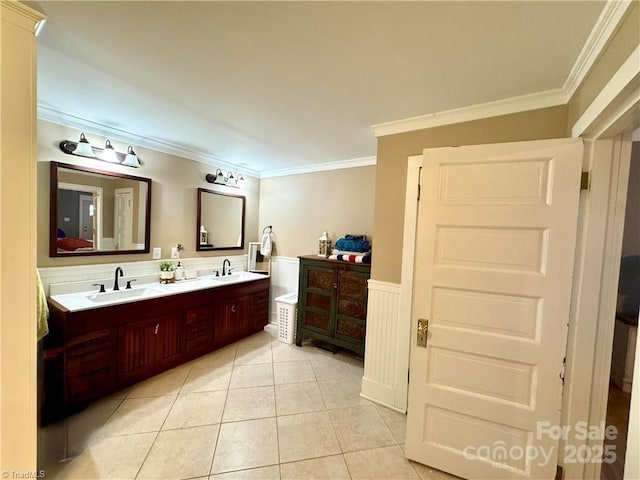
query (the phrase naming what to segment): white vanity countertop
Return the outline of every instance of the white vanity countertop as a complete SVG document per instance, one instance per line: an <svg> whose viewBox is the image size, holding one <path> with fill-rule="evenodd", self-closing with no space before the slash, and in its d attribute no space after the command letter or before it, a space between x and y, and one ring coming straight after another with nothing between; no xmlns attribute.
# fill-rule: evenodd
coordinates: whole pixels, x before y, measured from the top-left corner
<svg viewBox="0 0 640 480"><path fill-rule="evenodd" d="M207 276L195 279L178 281L169 284L151 283L142 284L134 286L130 289L125 289L123 285L119 291L108 290L103 293L99 293L95 290L82 292L55 295L48 297L65 309L72 312L128 303L182 293L265 279L267 276L253 272L239 271L224 277Z"/></svg>

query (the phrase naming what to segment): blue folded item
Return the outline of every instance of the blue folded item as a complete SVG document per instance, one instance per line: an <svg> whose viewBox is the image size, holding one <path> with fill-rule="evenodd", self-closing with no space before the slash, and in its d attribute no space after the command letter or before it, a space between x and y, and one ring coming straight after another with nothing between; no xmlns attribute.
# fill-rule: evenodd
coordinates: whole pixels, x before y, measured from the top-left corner
<svg viewBox="0 0 640 480"><path fill-rule="evenodd" d="M360 252L364 253L371 250L371 246L370 242L362 238L356 240L352 240L345 238L341 238L336 241L335 248L339 250L349 251L354 252Z"/></svg>

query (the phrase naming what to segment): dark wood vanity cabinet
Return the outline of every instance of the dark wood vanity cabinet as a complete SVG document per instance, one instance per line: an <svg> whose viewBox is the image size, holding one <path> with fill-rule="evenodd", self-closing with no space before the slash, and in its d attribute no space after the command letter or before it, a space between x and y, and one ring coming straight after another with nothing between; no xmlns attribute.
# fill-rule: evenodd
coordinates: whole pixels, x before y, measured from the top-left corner
<svg viewBox="0 0 640 480"><path fill-rule="evenodd" d="M132 322L119 327L119 344L118 348L119 358L119 381L130 383L147 377L156 371L170 368L183 362L186 355L183 338L185 333L182 316L179 311L145 320Z"/></svg>
<svg viewBox="0 0 640 480"><path fill-rule="evenodd" d="M268 322L268 307L269 297L268 290L264 290L251 295L241 296L221 302L214 308L214 316L216 319L216 327L214 331L214 346L217 348L226 345L257 331L261 331Z"/></svg>
<svg viewBox="0 0 640 480"><path fill-rule="evenodd" d="M351 350L363 356L366 325L367 303L368 294L367 283L370 276L370 265L356 264L330 260L315 256L301 256L300 264L296 343L299 347L304 338L316 339Z"/></svg>
<svg viewBox="0 0 640 480"><path fill-rule="evenodd" d="M42 421L47 424L80 409L89 402L154 375L263 329L268 322L269 278L261 280L195 291L135 302L69 313L52 300L49 304L51 313L49 320L50 332L45 338L43 357L43 398Z"/></svg>
<svg viewBox="0 0 640 480"><path fill-rule="evenodd" d="M66 385L67 398L72 402L77 402L87 398L92 398L111 392L117 382L116 356L117 352L117 333L115 328L107 328L73 337L68 341L65 349L66 373L67 380Z"/></svg>
<svg viewBox="0 0 640 480"><path fill-rule="evenodd" d="M202 306L188 309L186 313L185 324L186 350L186 355L187 359L193 359L212 350L214 345L213 342L214 320L214 306L206 304Z"/></svg>

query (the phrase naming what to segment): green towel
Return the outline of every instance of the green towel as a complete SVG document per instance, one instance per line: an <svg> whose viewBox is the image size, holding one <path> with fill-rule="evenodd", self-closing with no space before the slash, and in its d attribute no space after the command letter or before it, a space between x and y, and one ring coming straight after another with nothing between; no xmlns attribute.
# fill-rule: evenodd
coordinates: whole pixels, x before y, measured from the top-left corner
<svg viewBox="0 0 640 480"><path fill-rule="evenodd" d="M38 270L36 268L37 284L37 338L39 342L49 331L47 319L49 315L49 311L46 297Z"/></svg>

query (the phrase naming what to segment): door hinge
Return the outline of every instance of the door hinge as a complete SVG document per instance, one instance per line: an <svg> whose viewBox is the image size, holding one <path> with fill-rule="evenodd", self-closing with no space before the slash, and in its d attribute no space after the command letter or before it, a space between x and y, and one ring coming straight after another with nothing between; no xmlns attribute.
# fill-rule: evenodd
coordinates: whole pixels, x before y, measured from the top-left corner
<svg viewBox="0 0 640 480"><path fill-rule="evenodd" d="M566 355L563 359L562 364L561 373L560 371L559 377L561 380L562 386L564 386L565 381L565 377L566 359Z"/></svg>
<svg viewBox="0 0 640 480"><path fill-rule="evenodd" d="M581 177L581 182L580 186L581 190L589 190L590 188L590 172L586 171L588 172L582 172Z"/></svg>
<svg viewBox="0 0 640 480"><path fill-rule="evenodd" d="M421 193L421 178L422 168L424 167L419 167L418 176L417 195L417 199L418 203L420 201Z"/></svg>

